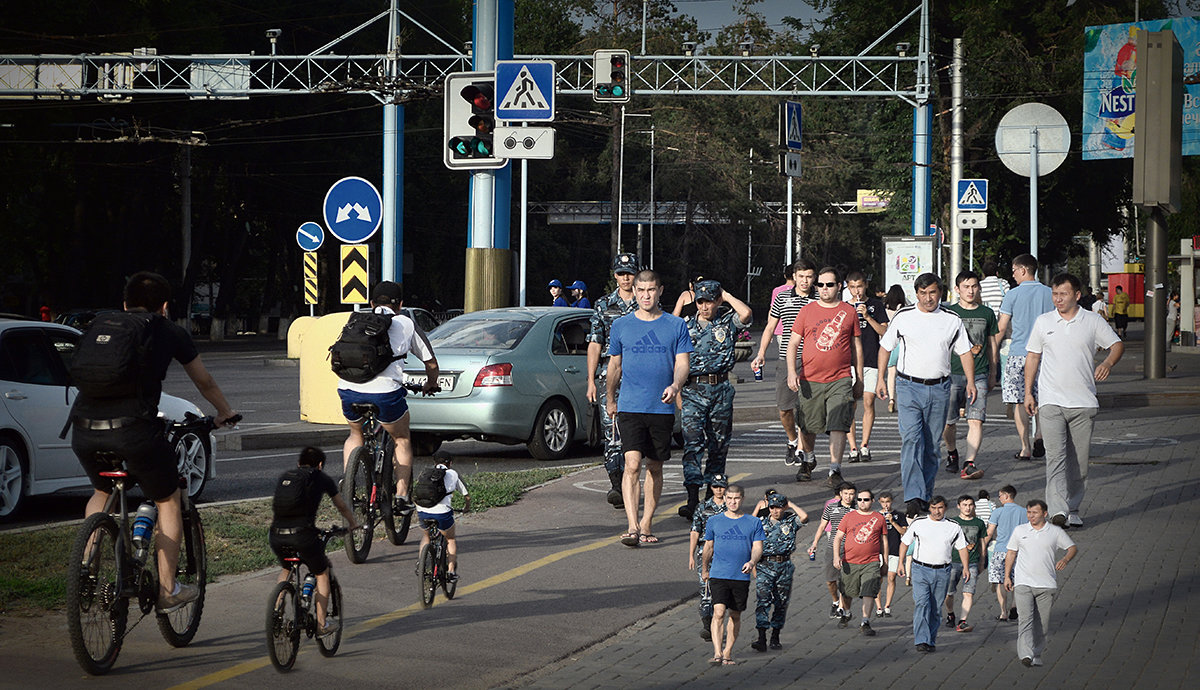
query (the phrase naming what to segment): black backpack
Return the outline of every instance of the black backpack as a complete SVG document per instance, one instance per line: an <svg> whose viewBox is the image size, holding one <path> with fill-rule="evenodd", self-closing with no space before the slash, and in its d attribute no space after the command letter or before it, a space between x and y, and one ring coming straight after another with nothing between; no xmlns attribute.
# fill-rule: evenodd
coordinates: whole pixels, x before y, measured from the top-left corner
<svg viewBox="0 0 1200 690"><path fill-rule="evenodd" d="M280 478L275 489L272 506L275 518L307 518L310 507L307 502L309 490L314 469L306 467L296 467L285 472Z"/></svg>
<svg viewBox="0 0 1200 690"><path fill-rule="evenodd" d="M353 312L336 342L329 347L332 371L340 378L351 383L365 383L375 378L393 362L401 358L393 352L389 336L389 330L394 314L384 314L372 312Z"/></svg>
<svg viewBox="0 0 1200 690"><path fill-rule="evenodd" d="M138 310L137 312L115 312L97 317L82 335L71 363L70 370L72 381L82 395L95 399L140 399L150 387L149 383L154 374L151 362L152 342L152 322L157 314ZM158 401L144 401L152 408Z"/></svg>
<svg viewBox="0 0 1200 690"><path fill-rule="evenodd" d="M423 470L414 483L412 489L412 497L415 504L421 507L428 508L436 506L448 493L445 486L446 467L434 466Z"/></svg>

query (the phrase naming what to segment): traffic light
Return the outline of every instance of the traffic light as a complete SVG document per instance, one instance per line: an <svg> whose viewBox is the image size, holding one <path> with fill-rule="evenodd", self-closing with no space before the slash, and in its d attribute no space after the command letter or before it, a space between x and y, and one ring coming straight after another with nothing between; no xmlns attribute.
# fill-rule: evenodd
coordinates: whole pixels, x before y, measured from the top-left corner
<svg viewBox="0 0 1200 690"><path fill-rule="evenodd" d="M607 49L594 52L593 71L593 98L595 102L627 103L630 99L630 90L627 79L630 53L626 50Z"/></svg>
<svg viewBox="0 0 1200 690"><path fill-rule="evenodd" d="M479 169L500 168L507 164L507 159L495 157L493 149L493 132L495 128L494 105L494 74L490 72L466 72L447 75L444 84L444 135L446 143L443 159L446 166L451 169Z"/></svg>

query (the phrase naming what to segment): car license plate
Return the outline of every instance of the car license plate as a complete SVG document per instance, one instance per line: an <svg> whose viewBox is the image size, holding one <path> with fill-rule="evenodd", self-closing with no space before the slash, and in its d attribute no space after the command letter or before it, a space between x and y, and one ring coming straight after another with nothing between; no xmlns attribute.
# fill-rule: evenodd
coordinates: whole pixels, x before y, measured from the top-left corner
<svg viewBox="0 0 1200 690"><path fill-rule="evenodd" d="M437 381L438 386L443 391L448 391L453 390L456 382L456 375L452 374L439 374ZM405 379L409 382L414 384L423 386L427 380L426 374L417 374L413 375L405 374Z"/></svg>

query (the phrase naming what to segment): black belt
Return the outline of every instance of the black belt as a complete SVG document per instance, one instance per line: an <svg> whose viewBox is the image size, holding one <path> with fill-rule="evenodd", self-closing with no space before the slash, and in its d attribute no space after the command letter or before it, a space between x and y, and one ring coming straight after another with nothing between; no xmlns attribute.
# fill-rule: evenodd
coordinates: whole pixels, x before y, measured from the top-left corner
<svg viewBox="0 0 1200 690"><path fill-rule="evenodd" d="M74 424L79 428L89 430L114 430L131 424L138 419L134 417L121 417L112 419L86 419L78 418L74 420Z"/></svg>
<svg viewBox="0 0 1200 690"><path fill-rule="evenodd" d="M692 375L688 377L688 384L692 384L703 383L713 385L728 381L728 373L719 373L717 374L704 374Z"/></svg>
<svg viewBox="0 0 1200 690"><path fill-rule="evenodd" d="M943 569L951 567L951 563L948 563L937 565L928 564L914 559L913 561L915 564L923 566L927 568L934 569Z"/></svg>
<svg viewBox="0 0 1200 690"><path fill-rule="evenodd" d="M763 555L761 558L762 561L769 562L778 562L776 563L788 562L792 559L790 554L781 554L779 555Z"/></svg>
<svg viewBox="0 0 1200 690"><path fill-rule="evenodd" d="M950 380L950 376L949 375L934 379L925 379L911 376L898 372L897 373L897 377L916 383L926 385L928 386L939 385Z"/></svg>

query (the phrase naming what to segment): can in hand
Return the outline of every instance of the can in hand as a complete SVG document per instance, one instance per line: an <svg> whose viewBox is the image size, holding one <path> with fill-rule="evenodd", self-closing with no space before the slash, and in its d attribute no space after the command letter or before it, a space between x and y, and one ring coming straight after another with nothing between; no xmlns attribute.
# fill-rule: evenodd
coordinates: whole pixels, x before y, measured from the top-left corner
<svg viewBox="0 0 1200 690"><path fill-rule="evenodd" d="M810 561L814 561L816 560L816 556L815 552L809 554L809 559Z"/></svg>
<svg viewBox="0 0 1200 690"><path fill-rule="evenodd" d="M754 379L759 382L763 381L763 376L762 369L761 367L754 370Z"/></svg>

